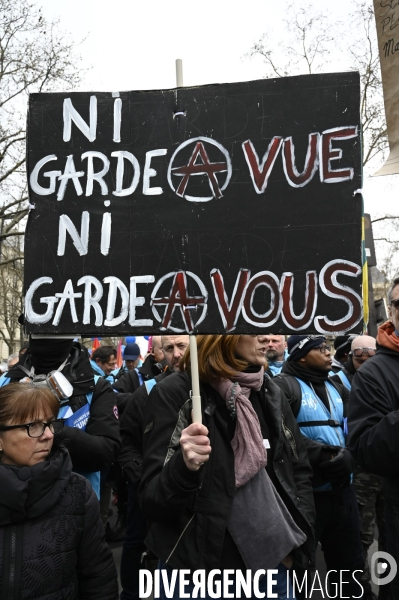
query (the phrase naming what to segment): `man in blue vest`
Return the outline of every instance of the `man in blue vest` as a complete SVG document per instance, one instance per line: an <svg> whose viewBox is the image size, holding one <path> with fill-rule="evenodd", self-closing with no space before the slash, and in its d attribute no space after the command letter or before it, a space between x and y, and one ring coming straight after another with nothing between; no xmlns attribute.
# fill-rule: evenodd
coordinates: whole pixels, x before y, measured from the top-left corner
<svg viewBox="0 0 399 600"><path fill-rule="evenodd" d="M288 355L287 347L287 343L284 335L279 335L269 334L265 336L265 340L267 344L266 356L268 363L268 368L267 372L269 376L273 377L281 372L284 361L287 359Z"/></svg>
<svg viewBox="0 0 399 600"><path fill-rule="evenodd" d="M121 419L121 431L123 451L119 461L129 485L128 520L121 561L121 582L123 589L120 600L135 600L139 598L139 569L144 567L141 564L141 556L145 549L144 540L146 533L146 521L137 501L137 490L141 476L143 433L143 427L147 398L152 388L157 382L179 370L179 363L189 344L189 335L162 336L162 347L167 366L162 373L147 381L133 394L132 399L128 403Z"/></svg>
<svg viewBox="0 0 399 600"><path fill-rule="evenodd" d="M161 336L153 336L151 349L149 354L141 367L128 370L118 378L113 385L114 389L118 392L118 407L122 413L124 410L128 399L144 382L152 379L163 371L167 364L164 358L162 347ZM133 345L139 347L135 344Z"/></svg>
<svg viewBox="0 0 399 600"><path fill-rule="evenodd" d="M137 372L137 368L140 363L140 347L135 343L130 343L125 345L123 352L123 365L119 368L114 369L112 372L116 381L122 377L126 373L133 370Z"/></svg>
<svg viewBox="0 0 399 600"><path fill-rule="evenodd" d="M97 348L92 354L90 362L94 373L105 379L107 379L111 384L115 382L115 378L112 374L112 372L116 367L117 357L117 353L116 349L111 346L104 345Z"/></svg>
<svg viewBox="0 0 399 600"><path fill-rule="evenodd" d="M351 349L348 355L348 357L345 363L343 363L342 369L337 372L336 375L330 377L330 380L339 383L343 383L346 388L350 391L353 378L358 368L376 353L376 341L373 337L366 335L362 336L353 337L351 344Z"/></svg>
<svg viewBox="0 0 399 600"><path fill-rule="evenodd" d="M313 486L316 511L316 539L321 543L328 571L332 571L329 578L332 591L338 583L340 571L346 571L348 576L342 586L341 597L364 597L355 571L363 569L363 558L356 497L351 480L353 461L350 453L345 446L345 405L349 398L349 391L340 383L331 383L328 378L332 363L330 349L323 336L292 335L288 341L289 356L282 369L282 373L273 379L286 394L305 440L311 465L313 470Z"/></svg>
<svg viewBox="0 0 399 600"><path fill-rule="evenodd" d="M65 445L70 453L73 465L73 470L80 473L90 480L98 497L100 492L100 471L109 466L120 452L121 444L118 415L114 393L109 383L102 378L94 376L87 349L71 339L40 339L30 338L29 347L19 363L10 369L0 380L0 387L27 377L45 376L54 371L59 370L73 386L73 393L67 402L60 407L59 417L66 419L64 430L56 437L56 442Z"/></svg>

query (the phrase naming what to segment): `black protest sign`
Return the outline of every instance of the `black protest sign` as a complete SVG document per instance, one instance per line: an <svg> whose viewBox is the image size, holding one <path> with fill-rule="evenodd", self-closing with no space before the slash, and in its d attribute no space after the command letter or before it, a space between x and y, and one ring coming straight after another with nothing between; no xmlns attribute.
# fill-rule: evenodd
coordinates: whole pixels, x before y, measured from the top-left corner
<svg viewBox="0 0 399 600"><path fill-rule="evenodd" d="M163 332L252 333L268 331L290 333L361 331L361 194L361 149L359 125L359 76L355 73L305 76L175 90L116 93L35 94L30 97L28 124L28 174L31 209L26 233L25 284L26 331L33 333L100 335L147 334Z"/></svg>

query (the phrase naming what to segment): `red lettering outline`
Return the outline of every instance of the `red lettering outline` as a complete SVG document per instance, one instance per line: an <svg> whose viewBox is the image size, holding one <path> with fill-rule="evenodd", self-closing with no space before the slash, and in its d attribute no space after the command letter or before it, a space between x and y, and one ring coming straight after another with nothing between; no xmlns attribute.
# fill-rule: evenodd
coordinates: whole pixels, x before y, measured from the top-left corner
<svg viewBox="0 0 399 600"><path fill-rule="evenodd" d="M308 147L305 162L304 169L301 174L297 171L295 161L295 149L292 136L288 137L284 139L282 156L283 160L283 167L288 183L293 187L297 188L302 187L311 181L315 174L319 165L318 150L320 135L319 133L310 133L309 138Z"/></svg>
<svg viewBox="0 0 399 600"><path fill-rule="evenodd" d="M216 300L222 320L224 326L227 333L235 330L236 325L242 306L244 299L244 292L250 276L250 271L246 269L240 269L238 274L233 292L229 303L224 286L224 281L219 269L213 269L211 272L211 278Z"/></svg>
<svg viewBox="0 0 399 600"><path fill-rule="evenodd" d="M314 321L314 325L317 331L321 333L344 333L357 325L362 318L363 314L362 307L362 300L360 296L350 288L337 282L337 275L342 274L352 277L358 277L362 272L361 267L355 263L341 259L328 262L319 273L319 284L324 294L331 298L336 298L344 301L348 306L348 313L342 318L332 322L327 316L317 316Z"/></svg>
<svg viewBox="0 0 399 600"><path fill-rule="evenodd" d="M279 280L274 273L267 271L261 271L252 277L248 283L245 290L245 295L242 310L242 314L245 321L257 327L268 327L272 325L278 320L281 310L281 297L280 293ZM270 310L262 314L256 313L252 306L254 295L257 288L262 285L266 285L271 290L271 301ZM263 319L271 319L266 321Z"/></svg>
<svg viewBox="0 0 399 600"><path fill-rule="evenodd" d="M263 157L261 166L259 163L259 157L250 139L242 143L242 146L247 163L249 167L250 173L256 193L260 194L264 192L267 186L268 180L278 154L283 142L282 138L278 136L274 136L271 141L266 152Z"/></svg>
<svg viewBox="0 0 399 600"><path fill-rule="evenodd" d="M317 285L317 275L316 271L306 271L306 282L305 303L303 311L300 315L295 315L292 302L294 281L294 274L289 272L283 273L280 286L282 301L282 309L281 318L286 326L297 331L303 330L309 326L313 319L316 311L318 294Z"/></svg>
<svg viewBox="0 0 399 600"><path fill-rule="evenodd" d="M319 149L320 163L320 178L321 182L330 183L337 183L353 179L354 173L353 167L334 170L331 169L330 161L335 160L340 160L342 157L342 149L339 148L333 149L331 145L333 140L345 140L357 137L358 133L358 129L357 126L351 126L347 127L340 127L327 130L323 132L320 141Z"/></svg>

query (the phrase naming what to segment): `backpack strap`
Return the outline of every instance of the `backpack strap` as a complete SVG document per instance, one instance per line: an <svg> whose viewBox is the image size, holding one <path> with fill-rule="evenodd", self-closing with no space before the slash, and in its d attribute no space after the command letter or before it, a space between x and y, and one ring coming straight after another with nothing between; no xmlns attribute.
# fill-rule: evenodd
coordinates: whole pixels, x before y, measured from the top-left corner
<svg viewBox="0 0 399 600"><path fill-rule="evenodd" d="M285 385L288 389L289 396L288 399L294 414L295 418L296 418L299 412L301 404L302 398L302 391L299 383L295 377L289 374L285 373L281 373L277 375L272 379L280 378L284 381ZM295 405L298 404L297 411Z"/></svg>
<svg viewBox="0 0 399 600"><path fill-rule="evenodd" d="M93 392L91 392L86 394L86 395L87 402L90 406L92 401L93 396ZM94 382L96 387L97 382L101 379L102 379L102 377L98 375L94 375Z"/></svg>
<svg viewBox="0 0 399 600"><path fill-rule="evenodd" d="M298 422L298 426L302 427L321 426L340 427L340 426L339 422L333 419L327 419L329 420L316 421Z"/></svg>

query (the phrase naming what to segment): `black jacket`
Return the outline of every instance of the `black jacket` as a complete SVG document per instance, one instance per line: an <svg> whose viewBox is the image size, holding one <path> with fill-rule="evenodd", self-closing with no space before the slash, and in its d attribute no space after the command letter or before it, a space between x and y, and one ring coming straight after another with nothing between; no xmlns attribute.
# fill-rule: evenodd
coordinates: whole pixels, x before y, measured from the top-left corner
<svg viewBox="0 0 399 600"><path fill-rule="evenodd" d="M72 459L74 470L94 472L103 469L111 464L120 451L121 447L119 424L116 408L116 395L111 386L105 379L100 378L95 385L94 375L86 348L75 342L70 353L70 359L62 371L63 374L73 386L73 394L68 403L74 413L87 403L86 393L93 392L89 418L85 431L77 428L66 427L56 438L58 443L62 442L67 447ZM10 382L18 381L27 375L17 364L5 376L11 378ZM31 370L31 359L29 349L25 356L24 368Z"/></svg>
<svg viewBox="0 0 399 600"><path fill-rule="evenodd" d="M357 371L352 384L348 414L349 446L359 465L366 470L389 479L398 486L399 480L399 353L378 345L376 355L361 366Z"/></svg>
<svg viewBox="0 0 399 600"><path fill-rule="evenodd" d="M111 552L104 538L104 531L99 512L99 503L90 485L83 477L71 472L71 460L65 448L58 448L50 455L49 459L32 467L19 467L0 464L0 597L9 599L44 600L116 600L118 596L117 575Z"/></svg>
<svg viewBox="0 0 399 600"><path fill-rule="evenodd" d="M141 376L141 381L135 369L125 372L121 377L117 379L113 385L113 387L117 392L117 404L120 415L122 415L130 402L134 393L140 388L142 380L144 382L157 377L163 373L163 369L167 369L160 363L156 363L153 356L149 355L143 364L138 370Z"/></svg>
<svg viewBox="0 0 399 600"><path fill-rule="evenodd" d="M168 377L154 387L148 399L144 438L144 455L143 470L139 492L143 511L148 521L152 523L146 542L149 549L173 568L208 569L218 568L221 562L227 521L235 491L234 458L231 442L231 420L225 402L210 385L201 386L203 423L207 426L212 450L209 460L200 471L192 472L185 466L179 443L181 432L191 421L190 379L183 373ZM267 379L266 384L258 394L254 392L269 429L267 436L274 453L268 464L273 471L276 488L296 522L308 537L307 542L293 553L296 568L307 568L313 559L314 543L313 533L314 513L313 496L310 482L311 472L305 448L295 420L284 396L271 379Z"/></svg>
<svg viewBox="0 0 399 600"><path fill-rule="evenodd" d="M115 395L118 409L119 417L122 418L123 413L133 397L133 393L141 386L140 381L137 373L135 369L126 372L118 379L111 385L115 391Z"/></svg>
<svg viewBox="0 0 399 600"><path fill-rule="evenodd" d="M141 478L143 457L143 441L144 419L148 396L148 391L144 384L136 390L121 417L120 423L122 444L123 451L119 457L118 461L123 470L124 474L128 481L136 487L138 487ZM168 369L154 378L158 383L173 372Z"/></svg>
<svg viewBox="0 0 399 600"><path fill-rule="evenodd" d="M142 374L144 380L151 379L162 373L167 365L165 358L162 362L157 362L152 354L149 354L142 365L138 370Z"/></svg>
<svg viewBox="0 0 399 600"><path fill-rule="evenodd" d="M133 394L141 385L139 377L135 369L132 369L125 372L112 386L116 390L121 393L128 393Z"/></svg>

